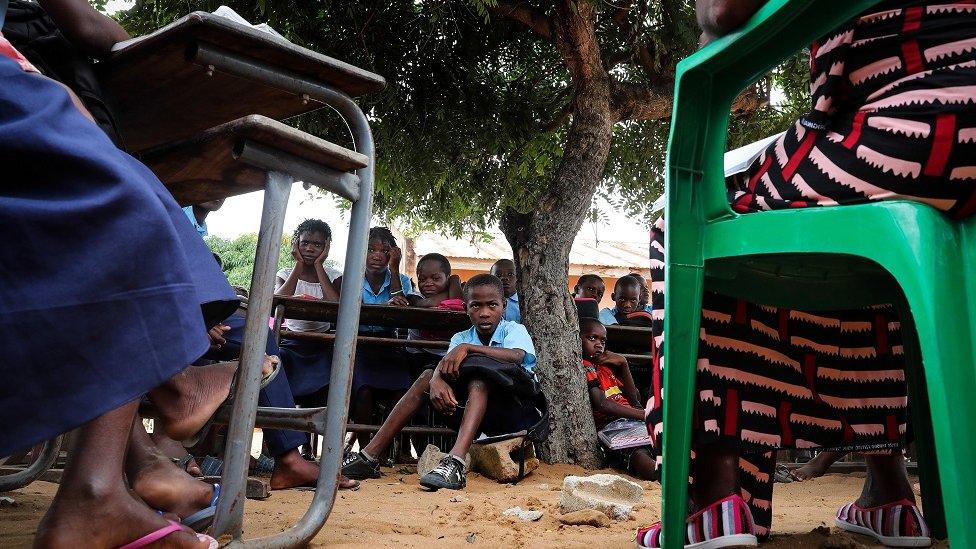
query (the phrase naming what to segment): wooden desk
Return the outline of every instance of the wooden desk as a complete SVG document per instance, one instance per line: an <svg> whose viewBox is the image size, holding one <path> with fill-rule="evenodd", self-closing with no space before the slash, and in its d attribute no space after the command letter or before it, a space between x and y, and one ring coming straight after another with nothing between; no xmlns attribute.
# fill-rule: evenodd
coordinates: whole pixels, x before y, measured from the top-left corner
<svg viewBox="0 0 976 549"><path fill-rule="evenodd" d="M181 205L190 205L265 189L267 170L247 161L247 152L258 146L277 162L288 163L289 172L296 177L320 186L351 200L359 194L359 177L349 172L365 167L368 161L367 157L263 116L251 115L210 129L192 138L152 149L142 154L142 160L157 176Z"/></svg>
<svg viewBox="0 0 976 549"><path fill-rule="evenodd" d="M411 307L396 307L385 305L365 305L361 307L360 324L390 327L406 327L457 332L472 327L468 316L464 313L435 309ZM283 319L334 322L339 312L338 303L325 301L276 296L273 303L273 310L283 306ZM651 328L607 326L609 350L647 346L648 355L627 353L622 353L634 367L647 367L651 362L650 352ZM373 345L396 346L408 346L408 340L360 336L358 342ZM314 334L300 333L282 330L281 337L328 342L332 337L328 334ZM447 348L446 341L440 344L425 341L413 346L428 348Z"/></svg>
<svg viewBox="0 0 976 549"><path fill-rule="evenodd" d="M386 84L383 77L297 45L267 33L206 12L194 12L147 36L125 43L98 67L102 84L109 98L128 151L140 152L155 146L195 136L205 130L251 114L262 114L278 121L322 108L323 103L283 86L285 79L302 80L326 85L353 97L382 90ZM227 59L242 61L260 69L252 79L239 77L221 63Z"/></svg>

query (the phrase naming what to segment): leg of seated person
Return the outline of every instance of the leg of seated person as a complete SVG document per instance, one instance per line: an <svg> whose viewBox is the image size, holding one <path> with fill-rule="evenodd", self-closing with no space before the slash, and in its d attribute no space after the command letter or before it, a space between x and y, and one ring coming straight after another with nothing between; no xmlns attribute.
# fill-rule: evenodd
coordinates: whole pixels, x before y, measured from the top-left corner
<svg viewBox="0 0 976 549"><path fill-rule="evenodd" d="M177 440L189 438L198 432L230 394L230 388L238 367L238 362L226 362L206 366L188 367L162 385L149 393L149 397L157 409L166 435ZM277 357L266 356L262 369L262 375L270 374Z"/></svg>
<svg viewBox="0 0 976 549"><path fill-rule="evenodd" d="M371 387L365 386L359 388L354 395L350 414L352 422L359 424L371 424L373 420L375 408L375 393ZM357 433L353 439L359 443L360 448L364 448L371 440L369 433Z"/></svg>
<svg viewBox="0 0 976 549"><path fill-rule="evenodd" d="M857 501L858 506L871 507L884 505L904 499L915 502L915 496L908 478L905 461L900 451L886 454L865 454L864 457L867 464L867 474L861 495Z"/></svg>
<svg viewBox="0 0 976 549"><path fill-rule="evenodd" d="M480 432L480 427L487 408L490 391L489 384L479 379L468 382L468 395L458 432L457 440L449 453L463 460L473 442Z"/></svg>
<svg viewBox="0 0 976 549"><path fill-rule="evenodd" d="M138 401L134 401L99 417L77 430L73 436L67 464L54 500L38 527L38 532L34 542L35 547L55 548L98 547L118 547L166 526L167 520L133 497L125 486L123 465ZM186 530L169 535L160 542L160 546L205 549L209 544L200 540Z"/></svg>
<svg viewBox="0 0 976 549"><path fill-rule="evenodd" d="M630 458L630 471L639 478L643 480L657 480L655 464L655 460L648 450L641 448L633 452Z"/></svg>
<svg viewBox="0 0 976 549"><path fill-rule="evenodd" d="M237 362L187 368L159 387L150 392L149 396L158 412L167 436L177 440L189 438L198 432L230 394L230 386L237 369Z"/></svg>
<svg viewBox="0 0 976 549"><path fill-rule="evenodd" d="M361 449L370 457L375 458L384 452L392 442L394 438L410 421L428 397L433 370L427 370L421 374L400 400L396 404L387 418L368 444Z"/></svg>
<svg viewBox="0 0 976 549"><path fill-rule="evenodd" d="M210 505L213 490L210 484L196 479L180 468L155 445L138 418L133 423L125 465L126 476L132 489L152 508L170 512L184 518Z"/></svg>
<svg viewBox="0 0 976 549"><path fill-rule="evenodd" d="M172 460L182 459L189 455L187 449L179 442L165 435L160 427L151 434L149 436L156 449L165 456ZM183 468L191 477L196 477L203 476L202 471L195 458L189 460Z"/></svg>

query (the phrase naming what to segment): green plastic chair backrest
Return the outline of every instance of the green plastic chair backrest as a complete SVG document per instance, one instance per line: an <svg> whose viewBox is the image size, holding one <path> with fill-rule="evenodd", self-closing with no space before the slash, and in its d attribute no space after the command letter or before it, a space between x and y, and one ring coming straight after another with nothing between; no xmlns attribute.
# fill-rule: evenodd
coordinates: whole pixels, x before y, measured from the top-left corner
<svg viewBox="0 0 976 549"><path fill-rule="evenodd" d="M671 129L666 165L667 230L666 235L669 261L683 265L704 266L701 236L707 222L735 215L729 206L724 179L723 162L731 104L740 92L798 51L841 25L859 13L877 4L879 0L769 0L740 30L716 40L678 64Z"/></svg>

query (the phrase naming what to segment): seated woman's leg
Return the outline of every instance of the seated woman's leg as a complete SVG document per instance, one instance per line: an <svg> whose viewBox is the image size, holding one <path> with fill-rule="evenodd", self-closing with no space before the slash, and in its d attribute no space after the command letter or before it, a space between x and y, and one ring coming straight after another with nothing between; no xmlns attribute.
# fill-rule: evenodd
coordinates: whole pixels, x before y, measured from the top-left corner
<svg viewBox="0 0 976 549"><path fill-rule="evenodd" d="M124 483L123 463L138 403L134 401L93 420L76 431L69 454L70 458L53 502L38 528L34 546L49 548L74 548L80 545L96 547L118 547L166 526L167 521L143 503L133 498ZM165 537L166 542L174 547L205 549L209 544L188 532L178 532Z"/></svg>
<svg viewBox="0 0 976 549"><path fill-rule="evenodd" d="M125 474L132 489L152 508L170 512L180 517L185 517L209 506L213 493L211 485L194 478L177 466L170 457L161 452L146 432L138 416L132 426L125 463Z"/></svg>

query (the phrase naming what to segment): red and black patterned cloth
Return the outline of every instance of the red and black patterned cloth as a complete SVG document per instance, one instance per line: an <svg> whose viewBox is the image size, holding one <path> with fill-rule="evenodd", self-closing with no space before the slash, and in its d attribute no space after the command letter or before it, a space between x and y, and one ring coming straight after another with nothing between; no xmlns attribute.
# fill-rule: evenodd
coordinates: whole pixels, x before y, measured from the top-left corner
<svg viewBox="0 0 976 549"><path fill-rule="evenodd" d="M812 111L767 148L742 180L730 183L729 198L734 211L744 213L775 209L866 203L874 200L905 199L927 203L955 217L968 217L976 210L976 1L926 2L900 0L883 2L811 46ZM907 395L899 318L886 303L869 309L811 313L773 308L706 292L703 302L694 431L694 446L719 441L741 447L742 496L753 511L758 536L769 534L775 449L819 447L864 451L898 451L908 438ZM663 342L664 222L659 219L651 233L651 286L656 348ZM657 361L649 405L648 423L659 461L662 429L661 362Z"/></svg>

